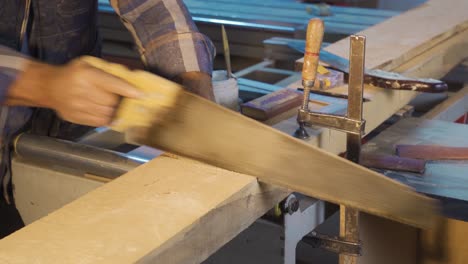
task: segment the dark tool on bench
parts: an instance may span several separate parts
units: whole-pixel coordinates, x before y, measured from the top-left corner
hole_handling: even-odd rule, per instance
[[[398,73],[391,72],[375,69],[366,69],[364,76],[364,83],[387,89],[407,90],[430,93],[438,93],[447,91],[448,88],[446,83],[439,80],[426,78],[413,78],[407,77]],[[321,61],[329,65],[330,67],[343,72],[349,76],[349,61],[337,55],[322,49],[320,52],[320,61]],[[302,53],[305,53],[305,45],[295,42],[287,43],[289,47]]]

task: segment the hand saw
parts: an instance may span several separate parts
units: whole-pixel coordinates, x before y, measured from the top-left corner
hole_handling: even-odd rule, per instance
[[[186,91],[180,85],[147,72],[129,70],[122,66],[105,62],[96,58],[86,57],[84,61],[97,68],[124,79],[145,93],[147,97],[140,99],[123,99],[116,114],[112,128],[125,133],[128,142],[145,145],[197,160],[229,170],[257,177],[261,181],[289,188],[307,195],[335,203],[342,204],[370,213],[419,227],[429,227],[434,219],[436,207],[435,201],[417,193],[408,187],[365,168],[312,146],[290,136]]]
[[[409,90],[430,93],[438,93],[447,91],[448,87],[446,83],[439,80],[426,78],[410,78],[398,73],[385,71],[377,69],[365,69],[364,83],[387,89],[392,89]],[[322,49],[320,52],[320,61],[321,61],[329,65],[330,67],[348,74],[349,72],[349,61],[337,55]],[[305,44],[294,42],[289,42],[288,46],[293,49],[302,53],[305,53]]]

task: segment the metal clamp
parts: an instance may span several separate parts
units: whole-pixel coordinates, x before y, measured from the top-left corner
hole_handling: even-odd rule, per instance
[[[362,119],[363,105],[364,98],[363,93],[364,59],[365,36],[350,36],[351,43],[350,52],[350,70],[348,97],[348,109],[346,115],[339,115],[327,114],[310,111],[308,107],[310,91],[313,87],[313,81],[303,81],[304,93],[303,104],[301,108],[298,112],[297,120],[299,127],[293,135],[298,138],[305,139],[309,137],[304,127],[315,125],[345,132],[351,135],[354,141],[361,138],[365,130],[365,120]]]
[[[325,203],[319,200],[298,194],[291,194],[286,200],[283,209],[286,212],[283,214],[284,226],[284,247],[283,264],[296,264],[296,251],[298,243],[307,235],[325,221]]]
[[[359,120],[350,118],[346,116],[337,115],[320,113],[308,111],[303,109],[299,109],[297,121],[307,126],[314,125],[326,127],[340,131],[348,133],[355,134],[359,135],[364,133],[365,127],[365,120]]]
[[[353,256],[362,256],[362,245],[360,241],[356,243],[357,242],[346,241],[339,238],[338,237],[323,235],[316,232],[312,232],[307,236],[306,236],[301,240],[305,243],[315,248],[320,248],[325,249],[329,251],[341,254]]]
[[[298,111],[298,119],[299,127],[294,136],[304,139],[308,137],[307,133],[304,128],[306,126],[316,125],[346,132],[347,134],[347,148],[346,158],[352,162],[359,163],[362,136],[364,133],[365,122],[363,119],[363,92],[365,49],[365,37],[354,35],[350,37],[350,58],[348,88],[348,101],[347,114],[344,116],[319,113],[313,112],[308,109],[309,96],[312,86],[308,83],[303,82],[304,88],[304,100],[302,108]],[[357,258],[361,253],[361,245],[359,241],[359,212],[355,209],[340,205],[340,236],[339,238],[320,235],[316,233],[303,239],[307,243],[315,247],[323,248],[340,254],[339,259],[339,264],[357,264]]]

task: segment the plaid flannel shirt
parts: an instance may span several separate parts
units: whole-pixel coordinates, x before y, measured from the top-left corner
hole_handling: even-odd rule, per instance
[[[211,74],[212,70],[212,60],[215,55],[215,49],[211,41],[204,35],[199,32],[182,0],[110,0],[112,6],[134,38],[142,59],[148,70],[167,78],[172,78],[184,72],[200,71]],[[17,73],[21,72],[20,64],[14,65],[2,63],[4,60],[0,58],[0,103],[4,99],[9,86]],[[0,46],[0,56],[8,56],[10,58],[21,55]],[[48,5],[55,5],[55,1],[51,1]],[[64,0],[72,2],[81,0]]]
[[[39,0],[32,1],[22,0],[0,1],[0,104],[5,100],[9,88],[18,75],[24,70],[26,56],[17,51],[24,47],[21,43],[25,36],[19,36],[20,27],[27,25],[22,17],[28,13],[26,8],[28,1],[35,18],[29,23],[31,28],[33,43],[37,57],[49,63],[62,64],[80,55],[100,53],[91,51],[88,46],[93,45],[96,40],[92,37],[95,33],[94,26],[83,25],[83,23],[96,23],[98,0],[65,0],[61,1]],[[196,71],[212,74],[212,61],[215,55],[215,49],[211,41],[203,34],[199,33],[187,9],[182,0],[109,0],[112,6],[134,38],[143,62],[149,71],[167,78],[173,78],[182,73]],[[1,158],[0,171],[0,183],[5,172],[8,180],[9,168],[9,162],[4,160],[9,156],[9,143],[30,118],[31,114],[30,109],[23,107],[10,107],[2,106],[0,113],[0,154]],[[3,185],[8,184],[3,180]]]

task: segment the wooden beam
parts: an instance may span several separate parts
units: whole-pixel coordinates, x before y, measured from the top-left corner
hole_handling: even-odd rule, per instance
[[[392,70],[427,50],[442,43],[453,36],[458,34],[468,28],[468,21],[466,15],[466,10],[468,10],[468,2],[463,0],[454,0],[449,3],[444,0],[429,0],[429,1],[414,9],[395,17],[389,19],[375,26],[358,33],[367,37],[366,55],[366,68],[377,68],[385,70]],[[344,39],[328,47],[327,50],[343,57],[348,57],[349,43],[349,39]]]
[[[75,263],[79,260],[84,263],[199,263],[247,227],[288,194],[287,190],[270,186],[260,185],[254,178],[174,156],[162,156],[95,190],[0,241],[0,263],[27,263],[33,261],[37,263]]]
[[[430,0],[416,8],[397,16],[391,18],[377,25],[358,33],[367,37],[366,52],[366,67],[387,70],[393,70],[417,56],[434,47],[440,45],[448,39],[464,31],[468,28],[468,21],[466,18],[466,10],[468,10],[468,2],[463,0],[452,0],[449,5],[445,0]],[[342,57],[348,58],[349,44],[349,38],[346,38],[327,47],[326,50]],[[302,59],[297,62],[302,63]]]
[[[461,30],[456,34],[449,37],[444,41],[428,49],[395,68],[391,69],[393,71],[398,72],[410,77],[429,77],[437,79],[443,78],[444,76],[466,58],[468,58],[468,26],[463,30]]]

